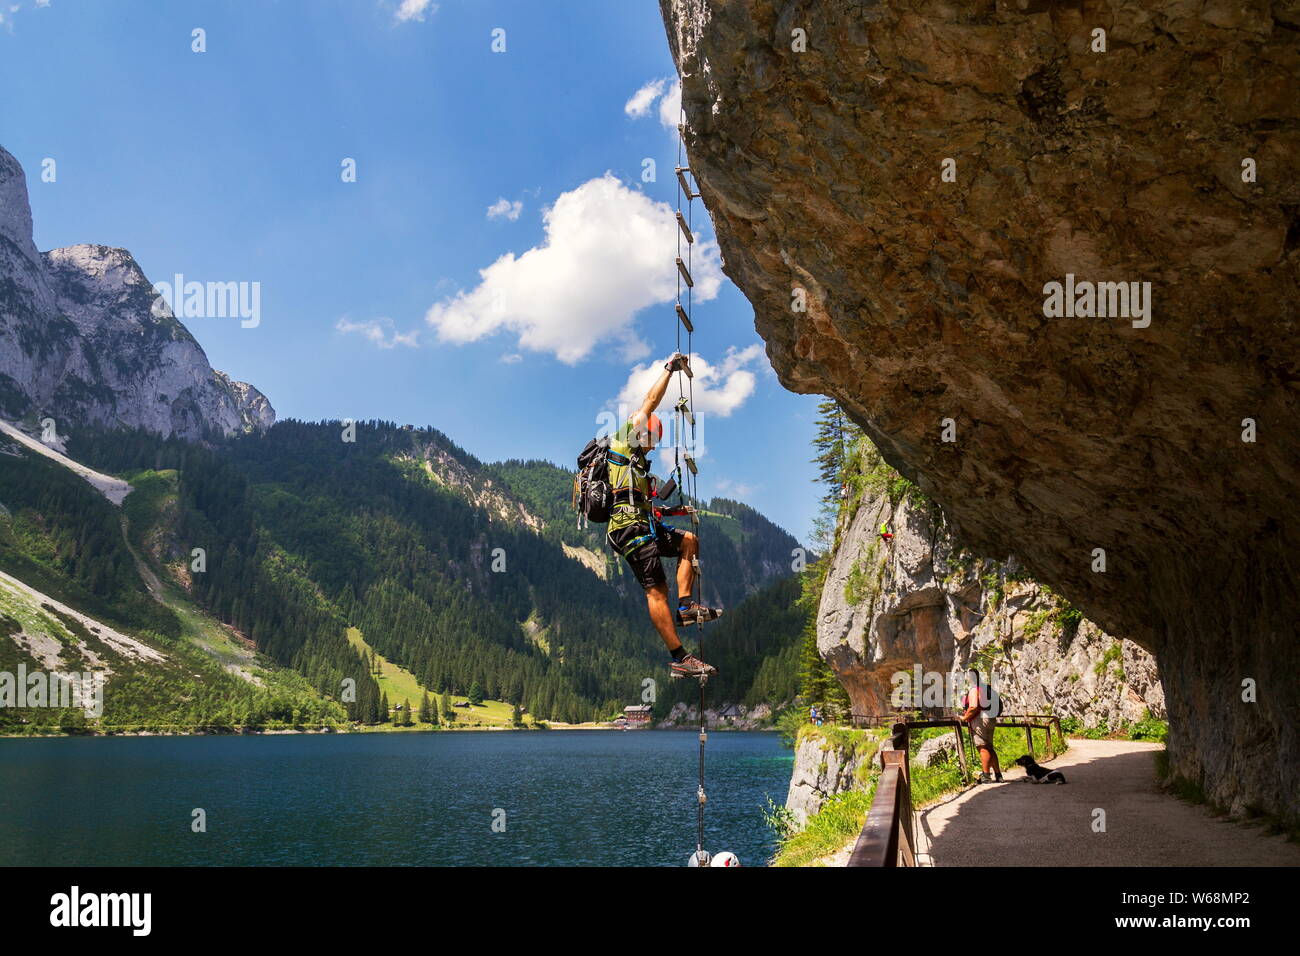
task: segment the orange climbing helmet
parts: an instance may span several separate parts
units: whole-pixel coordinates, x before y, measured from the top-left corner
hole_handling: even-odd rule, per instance
[[[663,436],[663,424],[661,419],[656,414],[651,413],[648,419],[647,424],[648,431],[653,432],[656,442],[661,441]]]

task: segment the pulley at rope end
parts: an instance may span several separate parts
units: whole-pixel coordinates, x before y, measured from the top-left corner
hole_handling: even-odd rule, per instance
[[[702,788],[698,788],[697,795],[698,802],[702,805],[706,804],[708,799],[707,796]]]

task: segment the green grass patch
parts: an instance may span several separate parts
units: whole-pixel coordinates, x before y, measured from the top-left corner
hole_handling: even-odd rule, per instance
[[[413,714],[417,716],[426,689],[436,706],[441,696],[434,691],[423,687],[414,674],[389,660],[374,650],[365,640],[360,630],[350,626],[347,631],[348,641],[365,654],[373,656],[378,665],[378,672],[375,676],[381,692],[387,695],[390,708],[396,709],[399,703],[411,707]],[[438,726],[454,729],[493,728],[510,728],[514,726],[512,705],[504,701],[485,700],[480,704],[469,707],[454,706],[468,702],[468,698],[460,695],[450,695],[456,716],[452,723],[442,722]],[[387,723],[363,728],[367,731],[400,731],[429,730],[432,725],[419,723],[413,715],[414,723],[409,726]],[[533,720],[525,714],[525,726],[533,726]]]
[[[831,797],[817,814],[810,817],[804,829],[786,839],[772,862],[772,866],[795,867],[815,865],[821,859],[842,849],[849,842],[856,839],[866,820],[874,794],[876,781],[874,776],[866,788],[848,791]]]

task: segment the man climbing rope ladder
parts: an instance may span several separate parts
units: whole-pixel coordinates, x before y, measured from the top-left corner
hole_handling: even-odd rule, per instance
[[[669,668],[673,677],[709,677],[717,670],[686,651],[676,633],[674,623],[681,626],[716,620],[722,611],[702,606],[692,599],[698,543],[697,535],[661,524],[658,518],[663,514],[681,513],[681,509],[657,509],[647,455],[662,438],[662,421],[654,414],[665,395],[672,375],[687,366],[687,358],[676,352],[648,394],[639,410],[611,437],[608,455],[610,486],[614,494],[607,535],[610,546],[623,556],[646,593],[649,616],[673,657]],[[670,613],[663,557],[677,557],[678,608],[675,615]]]

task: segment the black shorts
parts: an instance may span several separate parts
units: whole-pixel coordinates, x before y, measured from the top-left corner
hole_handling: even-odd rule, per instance
[[[685,532],[665,525],[658,525],[659,533],[654,540],[648,540],[624,554],[624,545],[637,538],[651,533],[648,524],[640,523],[610,532],[606,537],[613,548],[624,556],[636,579],[644,589],[649,590],[657,586],[666,584],[666,577],[661,561],[662,557],[680,557]]]

